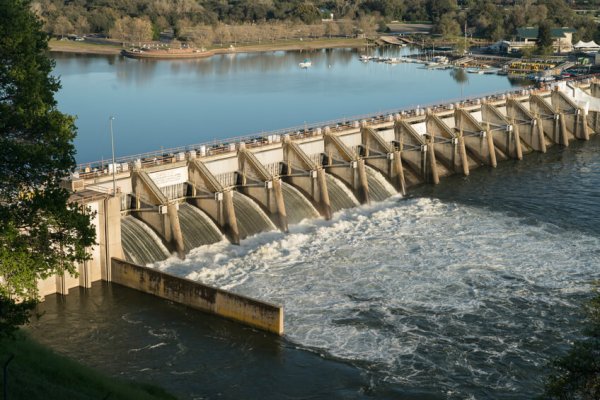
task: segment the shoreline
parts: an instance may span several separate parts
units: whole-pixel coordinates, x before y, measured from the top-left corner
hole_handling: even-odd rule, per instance
[[[356,39],[319,39],[308,41],[294,41],[264,44],[247,45],[233,48],[234,49],[219,47],[210,49],[203,53],[197,57],[188,57],[184,59],[204,58],[209,58],[215,55],[246,53],[253,53],[283,51],[307,51],[331,48],[358,48],[365,47],[367,43],[364,39]],[[115,45],[99,44],[87,42],[80,42],[51,40],[49,43],[49,51],[59,53],[85,54],[98,55],[122,55],[124,48]],[[168,60],[179,60],[185,58],[175,55],[172,57],[135,57],[139,59]]]

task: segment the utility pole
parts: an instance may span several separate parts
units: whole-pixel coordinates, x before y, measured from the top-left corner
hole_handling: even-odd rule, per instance
[[[463,56],[466,52],[467,54],[467,20],[465,15],[464,35],[464,51]]]
[[[111,147],[112,149],[112,166],[113,188],[113,197],[116,197],[116,170],[115,157],[114,144],[113,125],[113,121],[115,118],[114,116],[110,116],[109,120],[110,122]]]

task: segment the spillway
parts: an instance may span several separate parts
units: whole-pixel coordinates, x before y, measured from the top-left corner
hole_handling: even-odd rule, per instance
[[[327,185],[331,206],[333,212],[336,212],[342,209],[347,208],[351,208],[359,205],[360,204],[356,197],[348,187],[341,181],[337,178],[330,174],[326,174]]]
[[[126,216],[121,219],[121,237],[123,252],[126,260],[139,265],[146,265],[146,264],[164,260],[170,256],[169,252],[160,239],[150,228],[141,221],[132,216]]]
[[[233,201],[240,237],[242,239],[256,234],[262,232],[270,231],[276,229],[276,227],[266,214],[253,200],[241,193],[237,192],[233,192]]]
[[[397,193],[395,189],[384,177],[380,172],[369,166],[365,166],[367,176],[370,198],[373,201],[382,201],[388,198]]]
[[[296,224],[305,219],[312,218],[316,218],[320,215],[311,202],[298,190],[289,184],[282,182],[282,189],[287,216],[289,224]]]
[[[218,242],[222,240],[223,236],[217,227],[209,217],[198,208],[186,203],[179,205],[179,219],[183,237],[185,251],[186,253],[197,247]]]

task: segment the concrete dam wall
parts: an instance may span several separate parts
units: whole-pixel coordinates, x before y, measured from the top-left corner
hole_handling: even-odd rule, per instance
[[[385,199],[397,193],[404,194],[416,185],[439,183],[442,178],[455,174],[468,175],[472,169],[483,167],[493,168],[506,159],[519,160],[531,152],[546,152],[550,146],[568,146],[573,140],[588,140],[591,135],[600,132],[600,112],[594,99],[599,99],[600,84],[588,80],[541,90],[524,90],[466,101],[460,104],[445,104],[337,124],[276,135],[260,136],[218,146],[199,145],[132,158],[125,158],[114,164],[93,163],[82,165],[70,181],[64,183],[73,191],[74,199],[98,212],[95,218],[99,244],[90,250],[94,258],[81,267],[79,277],[53,277],[39,283],[41,294],[66,293],[70,287],[87,286],[97,279],[114,280],[111,259],[123,259],[126,263],[141,266],[176,255],[183,258],[191,249],[224,240],[237,244],[254,234],[276,229],[287,233],[288,226],[309,218],[331,219],[333,213],[342,209]],[[113,178],[117,191],[113,193]]]

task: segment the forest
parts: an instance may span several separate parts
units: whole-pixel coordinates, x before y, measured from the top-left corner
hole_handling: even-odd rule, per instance
[[[428,22],[433,24],[433,33],[448,37],[467,35],[492,41],[511,38],[518,27],[537,26],[543,21],[557,27],[567,26],[577,28],[574,40],[600,40],[600,30],[597,21],[600,5],[598,0],[577,1],[557,0],[514,0],[510,1],[490,0],[321,0],[125,0],[34,0],[30,6],[42,21],[47,32],[56,36],[95,33],[127,41],[143,41],[158,39],[160,32],[171,29],[178,38],[206,46],[241,41],[277,40],[289,37],[303,37],[349,36],[359,33],[369,35],[386,30],[386,24],[392,21],[415,22]]]

